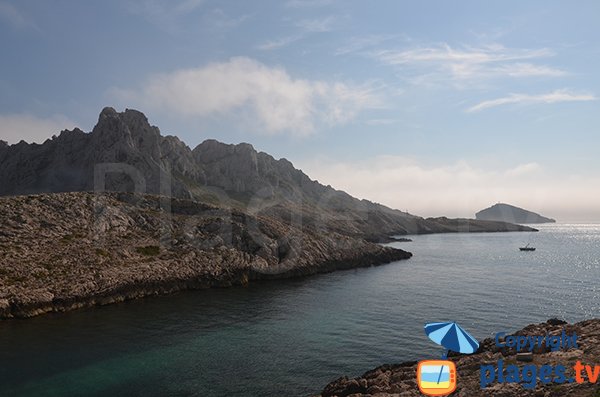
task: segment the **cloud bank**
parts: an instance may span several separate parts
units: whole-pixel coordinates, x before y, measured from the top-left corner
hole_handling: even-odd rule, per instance
[[[499,106],[511,104],[536,104],[540,103],[547,104],[563,102],[593,101],[598,99],[593,94],[585,93],[575,93],[565,89],[561,89],[549,93],[536,95],[522,94],[511,94],[507,96],[491,100],[487,100],[479,103],[478,104],[467,109],[467,112],[475,112]]]
[[[547,58],[555,55],[553,51],[547,48],[533,49],[522,49],[508,48],[498,43],[480,47],[466,46],[458,48],[443,43],[438,45],[422,47],[416,47],[404,50],[386,50],[374,51],[371,55],[383,63],[408,69],[412,68],[419,78],[413,80],[420,84],[425,79],[439,81],[450,78],[460,81],[478,80],[502,77],[553,77],[567,75],[565,71],[545,65],[539,65],[532,62],[540,58]]]
[[[24,140],[29,143],[42,143],[51,136],[65,129],[73,129],[77,124],[63,115],[55,115],[48,118],[42,118],[29,114],[0,114],[0,139],[6,141],[10,144],[18,143],[19,141]]]
[[[298,165],[312,178],[358,197],[367,199],[423,216],[474,217],[475,212],[499,202],[514,204],[557,219],[562,222],[573,221],[600,221],[600,209],[597,204],[600,197],[600,178],[571,175],[554,175],[536,163],[525,163],[501,170],[489,170],[475,167],[464,161],[438,166],[427,166],[409,158],[398,156],[379,156],[356,163],[322,160],[308,161]]]
[[[296,135],[309,135],[320,125],[330,126],[347,123],[364,109],[380,107],[383,101],[369,84],[355,85],[342,82],[299,79],[293,78],[282,67],[270,67],[250,58],[237,57],[225,62],[212,63],[200,68],[178,70],[174,72],[152,76],[139,89],[112,89],[111,94],[120,100],[144,108],[167,111],[173,114],[189,117],[217,117],[240,121],[245,127],[269,134],[288,133]]]

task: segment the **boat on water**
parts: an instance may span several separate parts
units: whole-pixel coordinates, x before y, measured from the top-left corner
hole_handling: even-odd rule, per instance
[[[530,246],[529,242],[525,247],[520,247],[519,250],[522,251],[534,251],[537,249],[534,247],[530,247],[529,244]]]

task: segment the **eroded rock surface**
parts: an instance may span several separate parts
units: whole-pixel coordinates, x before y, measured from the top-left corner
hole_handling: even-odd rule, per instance
[[[206,202],[222,207],[233,207],[283,220],[301,214],[304,219],[313,224],[326,224],[327,229],[343,234],[364,237],[377,241],[392,235],[463,231],[530,231],[535,229],[498,222],[483,222],[472,220],[425,219],[366,200],[361,200],[311,179],[286,159],[276,159],[247,143],[227,144],[209,138],[192,149],[175,136],[162,136],[158,127],[151,125],[143,113],[130,109],[120,112],[108,106],[100,113],[97,124],[89,134],[77,129],[64,131],[41,144],[28,144],[22,141],[14,146],[0,142],[0,195],[22,195],[55,192],[96,191],[100,190],[137,192],[170,196]]]
[[[247,283],[255,280],[301,276],[347,268],[381,264],[411,257],[409,252],[382,246],[357,238],[333,232],[325,232],[306,224],[298,224],[263,216],[253,216],[241,211],[189,200],[171,199],[161,196],[115,193],[97,194],[80,192],[8,197],[0,197],[0,317],[27,317],[51,311],[61,311],[98,304],[105,304],[143,296],[168,293],[182,289],[220,287]]]
[[[586,381],[582,383],[542,384],[539,380],[535,389],[527,389],[517,383],[493,383],[482,390],[480,383],[480,364],[497,364],[498,360],[503,359],[506,365],[515,364],[522,368],[525,364],[540,366],[546,364],[555,365],[560,364],[566,367],[566,374],[568,378],[574,375],[573,366],[577,361],[592,366],[600,364],[600,319],[592,319],[573,324],[567,324],[559,320],[550,320],[545,323],[530,325],[513,334],[522,335],[543,336],[547,334],[560,335],[564,329],[567,335],[577,334],[578,348],[552,352],[549,347],[535,348],[532,362],[517,361],[515,349],[498,348],[492,338],[485,339],[476,353],[471,355],[456,355],[449,357],[457,366],[457,390],[451,395],[462,397],[482,396],[511,397],[525,396],[530,397],[558,397],[562,396],[583,397],[595,397],[600,395],[600,377],[596,384]],[[383,365],[355,378],[341,377],[325,387],[319,397],[401,397],[422,396],[416,383],[416,362],[408,362],[400,364]]]

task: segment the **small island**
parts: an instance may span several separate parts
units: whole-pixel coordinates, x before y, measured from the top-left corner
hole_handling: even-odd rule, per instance
[[[537,213],[530,211],[511,205],[503,203],[498,203],[490,207],[476,213],[476,219],[486,221],[497,221],[521,224],[554,223],[556,223],[555,219],[545,217]]]

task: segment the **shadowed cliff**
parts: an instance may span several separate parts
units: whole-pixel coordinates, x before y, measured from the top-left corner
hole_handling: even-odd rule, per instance
[[[121,193],[84,193],[60,193],[0,198],[0,317],[28,317],[43,313],[111,303],[144,296],[170,293],[178,290],[241,285],[257,280],[303,276],[343,269],[376,265],[411,258],[411,253],[333,232],[324,233],[313,228],[280,221],[270,217],[255,216],[239,211],[183,199],[171,199],[161,196]]]
[[[208,139],[192,150],[175,136],[162,136],[158,128],[150,125],[143,113],[135,110],[116,111],[112,108],[104,108],[92,132],[86,133],[78,129],[64,131],[41,144],[28,144],[23,141],[12,146],[0,141],[0,195],[18,195],[57,192],[92,191],[120,191],[156,194],[200,201],[284,220],[294,219],[327,230],[378,241],[392,235],[461,231],[487,231],[534,230],[526,227],[503,225],[466,220],[445,221],[425,219],[366,200],[361,200],[311,179],[285,159],[276,160],[268,154],[256,151],[250,144],[229,145]]]

